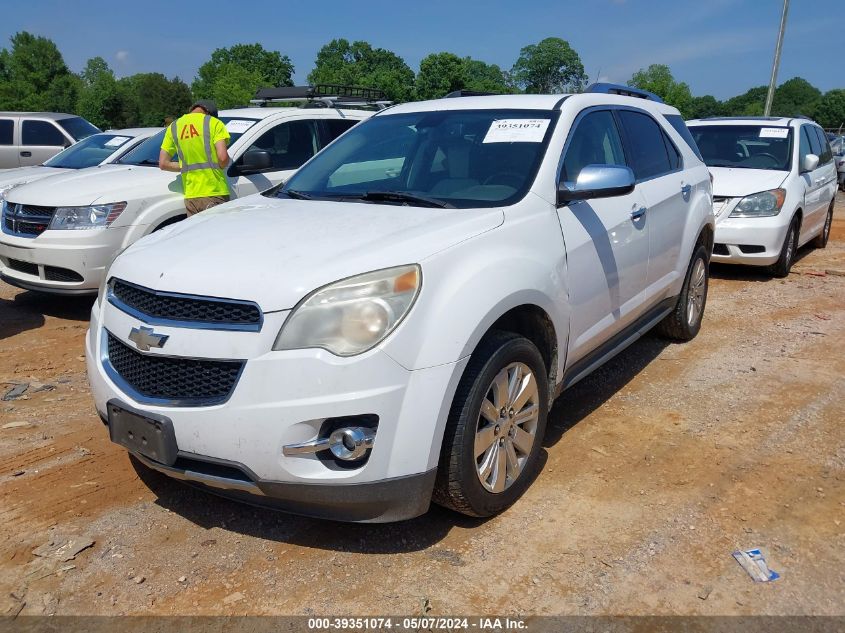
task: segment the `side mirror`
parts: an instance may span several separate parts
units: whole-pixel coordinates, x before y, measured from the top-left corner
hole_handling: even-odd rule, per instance
[[[801,168],[802,173],[809,172],[814,170],[818,167],[819,163],[819,156],[812,154],[808,154],[804,156],[802,163]]]
[[[264,170],[272,167],[272,159],[269,152],[262,150],[251,150],[244,154],[240,162],[239,169],[241,173],[252,173]]]
[[[575,183],[560,183],[558,187],[557,200],[558,205],[563,205],[571,201],[618,196],[630,193],[635,188],[635,177],[631,169],[626,166],[603,165],[594,164],[583,167],[580,172]]]

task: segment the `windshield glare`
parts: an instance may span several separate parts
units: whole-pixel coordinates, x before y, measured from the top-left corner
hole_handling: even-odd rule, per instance
[[[512,204],[523,197],[532,183],[559,113],[539,110],[452,110],[376,116],[354,127],[304,166],[276,195],[283,197],[304,194],[309,197],[354,200],[370,196],[373,202],[429,206],[434,201],[458,208],[489,207]],[[376,194],[385,192],[396,194],[387,199]]]
[[[71,169],[80,169],[99,165],[116,151],[125,146],[132,140],[131,136],[121,135],[117,133],[101,133],[88,137],[66,149],[44,162],[44,166]]]
[[[706,165],[712,167],[729,167],[768,170],[789,170],[791,165],[793,134],[791,128],[754,125],[707,125],[705,126],[690,126],[690,130],[700,150]]]
[[[163,139],[167,129],[166,128],[137,146],[137,147],[115,162],[121,164],[147,166],[157,166],[159,161],[159,156]],[[236,119],[239,123],[232,128],[238,131],[229,130],[230,134],[229,146],[231,147],[242,135],[256,121],[252,119]],[[228,124],[233,120],[229,117],[221,117],[221,121]],[[176,160],[175,154],[170,160]],[[227,125],[227,129],[231,126]]]

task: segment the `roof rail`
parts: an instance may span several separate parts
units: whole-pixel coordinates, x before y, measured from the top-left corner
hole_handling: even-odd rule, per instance
[[[382,90],[372,88],[331,84],[319,84],[312,86],[285,86],[273,88],[261,88],[257,90],[255,97],[249,102],[254,105],[265,106],[270,103],[291,102],[305,102],[306,106],[335,108],[343,106],[363,107],[367,106],[382,109],[392,104]]]
[[[632,87],[619,84],[605,83],[594,83],[586,88],[585,92],[590,93],[614,94],[633,97],[650,100],[660,103],[664,103],[663,99],[651,92]]]
[[[464,89],[460,89],[448,93],[442,98],[457,98],[462,97],[485,96],[489,96],[498,95],[499,93],[479,91],[468,90]]]

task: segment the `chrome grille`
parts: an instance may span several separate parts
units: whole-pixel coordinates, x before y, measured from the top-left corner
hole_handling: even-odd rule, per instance
[[[35,237],[41,234],[48,228],[56,209],[55,207],[45,207],[33,205],[18,204],[4,201],[2,207],[2,225],[5,233],[25,237]]]
[[[177,325],[206,328],[259,331],[262,323],[262,312],[254,302],[206,297],[156,291],[118,279],[113,279],[109,285],[109,301],[118,308],[148,323]]]
[[[142,354],[125,344],[109,332],[105,331],[107,355],[103,357],[103,364],[112,379],[138,401],[176,406],[208,406],[223,403],[231,396],[246,361],[240,360],[211,360]]]

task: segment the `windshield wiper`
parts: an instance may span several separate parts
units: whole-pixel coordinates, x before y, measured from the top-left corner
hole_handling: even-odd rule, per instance
[[[398,191],[369,191],[365,193],[355,196],[361,200],[370,201],[400,202],[415,203],[425,206],[441,208],[454,208],[454,206],[442,200]]]
[[[142,160],[142,161],[134,163],[126,163],[130,165],[143,166],[158,166],[158,160],[146,159]]]
[[[284,190],[280,192],[292,198],[300,200],[312,200],[313,198],[308,194],[299,191],[293,190]]]

